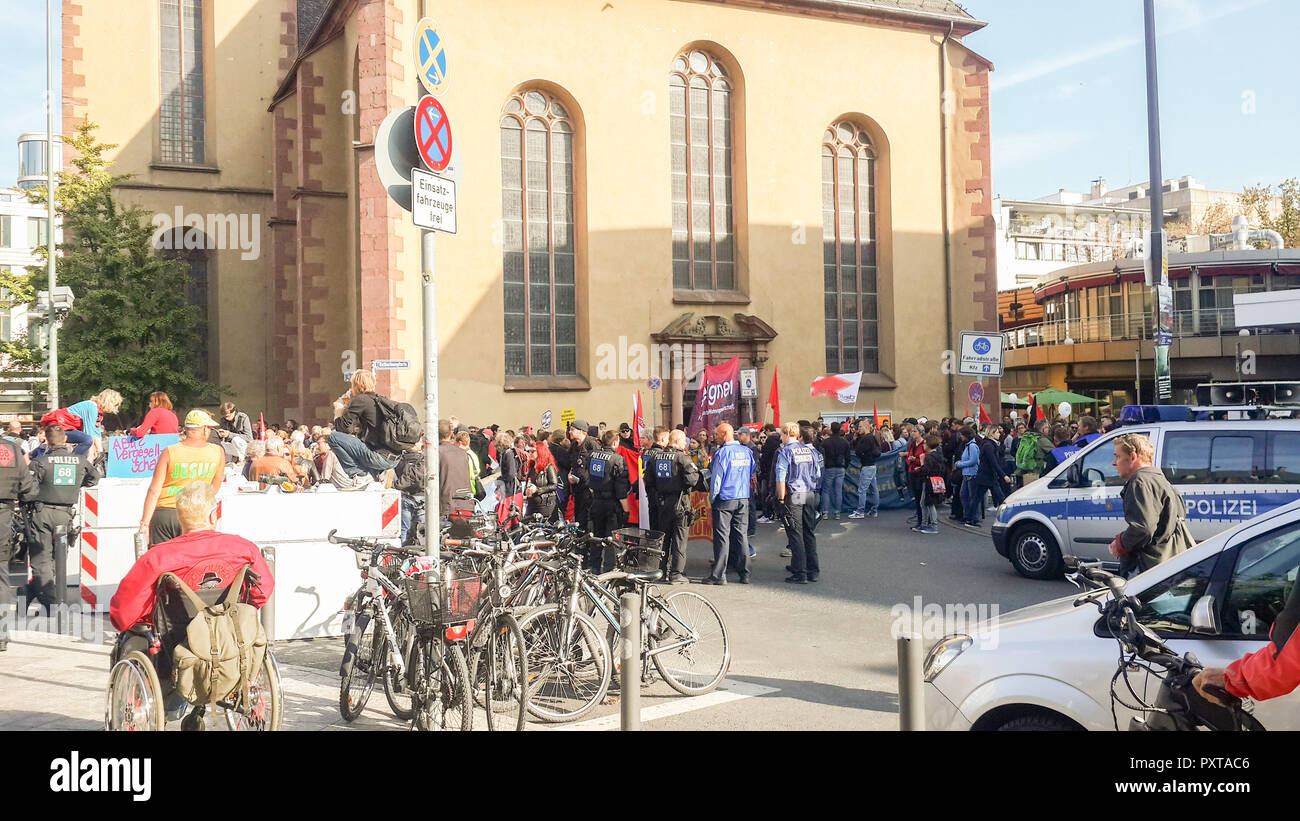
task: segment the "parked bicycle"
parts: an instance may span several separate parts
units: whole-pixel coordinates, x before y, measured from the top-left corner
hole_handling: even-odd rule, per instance
[[[336,537],[336,531],[329,532],[328,542],[344,545],[355,551],[364,582],[345,607],[344,632],[347,637],[340,672],[339,712],[349,723],[361,715],[377,680],[382,680],[388,705],[399,720],[412,721],[417,729],[472,729],[473,714],[469,700],[469,675],[464,655],[457,643],[434,621],[422,621],[413,613],[402,562],[423,555],[418,549],[398,547],[382,541]]]

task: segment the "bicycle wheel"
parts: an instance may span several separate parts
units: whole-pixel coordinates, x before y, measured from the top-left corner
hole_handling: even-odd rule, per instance
[[[383,666],[383,681],[386,700],[394,714],[401,721],[410,721],[414,714],[411,699],[411,692],[407,676],[400,673],[385,654]],[[405,665],[409,665],[414,639],[414,625],[405,611],[394,608],[390,613],[397,642],[397,652]]]
[[[111,731],[163,731],[166,719],[166,712],[160,682],[152,661],[146,654],[132,650],[114,665],[110,675],[105,723],[105,729]]]
[[[385,648],[381,646],[382,632],[376,632],[376,619],[373,610],[368,609],[356,614],[357,624],[346,643],[339,697],[339,709],[343,718],[350,722],[359,717],[373,690],[379,666],[383,663]]]
[[[704,597],[689,591],[679,591],[662,600],[656,596],[651,599],[647,641],[652,652],[653,663],[660,674],[672,688],[685,695],[700,695],[714,690],[723,679],[729,669],[730,651],[725,624],[718,610]],[[658,647],[672,647],[681,642],[681,646],[655,653]]]
[[[529,611],[519,622],[525,644],[529,677],[527,711],[539,719],[551,723],[576,721],[600,703],[609,689],[611,670],[609,647],[590,618],[581,613],[575,613],[571,622],[567,647],[564,640],[565,613],[560,605],[551,604]]]
[[[262,664],[249,684],[249,709],[247,714],[237,712],[228,708],[223,708],[224,717],[228,729],[232,731],[278,731],[281,726],[283,703],[283,693],[278,668],[269,648],[264,655]]]
[[[436,634],[415,638],[410,671],[414,729],[425,731],[452,730],[470,730],[472,725],[472,712],[469,695],[468,675],[463,654],[457,646],[443,641]],[[437,656],[437,665],[431,662]]]
[[[502,612],[495,616],[481,654],[480,673],[485,696],[488,730],[524,730],[526,725],[529,682],[526,651],[522,632],[517,621],[511,614]]]

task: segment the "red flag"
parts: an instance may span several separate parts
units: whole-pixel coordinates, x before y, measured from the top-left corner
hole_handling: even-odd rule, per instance
[[[982,403],[979,407],[979,421],[981,425],[987,425],[992,424],[992,421],[986,412]]]
[[[781,427],[780,408],[780,403],[778,383],[778,369],[774,365],[773,379],[769,396],[768,406],[772,408],[774,412],[774,422],[778,429]]]
[[[963,419],[970,416],[969,411],[969,398],[966,403],[965,411]]]
[[[879,421],[878,416],[877,405],[875,401],[873,401],[873,427],[879,427]]]
[[[644,425],[644,414],[639,390],[635,395],[634,416],[632,426],[633,442],[637,451],[624,456],[628,459],[630,475],[636,475],[636,482],[631,495],[635,497],[635,518],[629,515],[629,523],[635,523],[642,529],[649,529],[649,501],[645,486],[639,451],[641,447],[641,430]],[[630,508],[629,513],[634,513]]]
[[[1031,403],[1028,412],[1029,424],[1032,426],[1038,421],[1046,418],[1044,413],[1037,403],[1036,397],[1031,395]]]
[[[266,428],[264,418],[264,414],[259,411],[259,430],[260,432],[259,439],[264,441],[266,438]]]

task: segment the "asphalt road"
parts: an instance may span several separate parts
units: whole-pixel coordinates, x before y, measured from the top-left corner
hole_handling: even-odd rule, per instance
[[[883,511],[878,519],[823,521],[818,528],[821,582],[804,586],[785,585],[784,535],[775,524],[759,525],[751,585],[690,586],[717,604],[727,623],[733,658],[725,692],[689,701],[659,682],[643,690],[642,702],[645,730],[892,730],[898,727],[896,647],[891,631],[901,605],[911,609],[919,595],[922,605],[974,605],[982,615],[1007,614],[1014,609],[1069,594],[1075,589],[1063,581],[1043,582],[1021,578],[994,550],[987,533],[942,524],[938,535],[928,536],[911,532],[906,523],[909,511]],[[341,639],[283,642],[275,650],[281,662],[336,671],[341,652]],[[703,541],[692,543],[688,573],[693,579],[705,575],[712,548]],[[619,707],[614,703],[601,706],[583,721],[617,718]],[[383,714],[381,695],[370,707]],[[942,627],[925,622],[926,629],[942,632]]]

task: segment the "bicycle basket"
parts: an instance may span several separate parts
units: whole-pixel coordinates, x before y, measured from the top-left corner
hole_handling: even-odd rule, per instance
[[[495,520],[485,514],[475,514],[471,511],[457,510],[449,513],[450,528],[448,536],[455,539],[468,539],[495,529]]]
[[[652,570],[658,568],[664,554],[662,547],[665,536],[663,532],[641,530],[637,528],[622,528],[612,534],[615,541],[621,548],[618,563],[620,568],[626,570]]]
[[[433,624],[448,624],[467,621],[475,616],[483,590],[481,579],[472,569],[456,564],[449,563],[442,566],[441,583],[438,575],[430,571],[404,577],[404,583],[411,615],[415,622]]]

